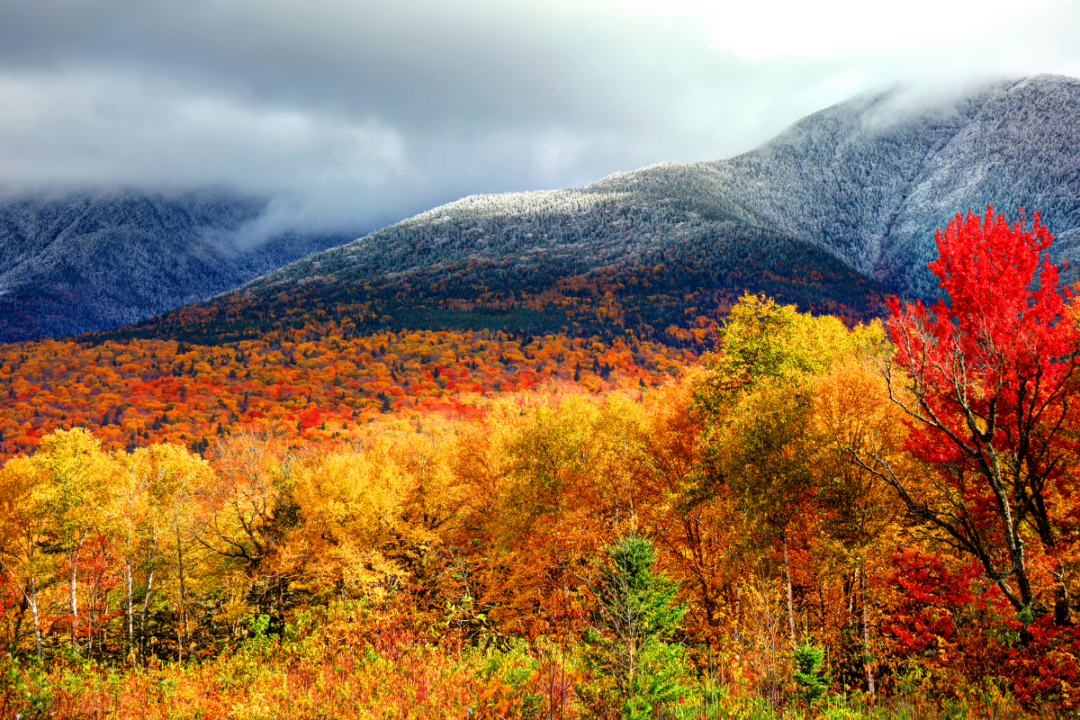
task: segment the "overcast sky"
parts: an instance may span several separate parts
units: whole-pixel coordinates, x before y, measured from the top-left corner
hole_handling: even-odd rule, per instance
[[[852,0],[700,2],[696,0],[379,0],[0,0],[0,185],[9,189],[77,185],[176,188],[222,185],[278,197],[283,213],[328,225],[373,228],[468,194],[578,186],[609,174],[663,161],[713,160],[746,152],[806,114],[857,94],[902,82],[925,93],[947,92],[987,79],[1046,72],[1080,77],[1080,0],[913,0],[885,3]]]

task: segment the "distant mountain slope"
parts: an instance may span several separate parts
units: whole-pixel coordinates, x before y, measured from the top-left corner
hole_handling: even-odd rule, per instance
[[[933,234],[957,213],[973,209],[981,214],[989,203],[1015,220],[1020,207],[1039,212],[1056,237],[1055,251],[1060,260],[1074,254],[1080,231],[1080,79],[1041,75],[1002,83],[950,100],[908,108],[901,90],[861,96],[806,117],[760,148],[731,160],[693,166],[698,172],[714,174],[720,194],[739,198],[780,231],[830,250],[861,272],[881,279],[897,290],[928,298],[936,293],[937,282],[925,267],[937,254]]]
[[[668,194],[613,192],[591,186],[584,189],[469,197],[373,233],[358,241],[305,258],[220,297],[102,336],[106,338],[158,337],[213,344],[254,337],[282,337],[313,322],[333,321],[354,331],[498,329],[523,336],[565,333],[611,340],[627,336],[679,345],[699,343],[679,331],[714,323],[744,291],[761,292],[787,302],[856,320],[874,316],[880,311],[883,288],[822,249],[773,230],[739,206],[702,205],[678,186]],[[698,177],[673,164],[663,175],[673,184]]]
[[[725,228],[749,228],[821,247],[864,274],[882,280],[898,291],[930,296],[937,285],[924,266],[934,257],[934,229],[945,226],[957,212],[983,211],[990,202],[1013,218],[1020,206],[1040,211],[1056,237],[1058,255],[1070,254],[1080,233],[1080,79],[1043,75],[994,85],[959,98],[915,109],[905,108],[902,91],[863,95],[809,116],[754,151],[729,160],[682,165],[663,164],[605,178],[582,189],[467,198],[430,211],[270,275],[246,289],[312,276],[327,278],[345,270],[360,275],[401,272],[471,258],[512,258],[518,263],[539,259],[578,270],[647,260],[665,248],[693,242],[694,237]]]
[[[742,291],[764,292],[800,306],[859,319],[878,313],[885,292],[932,297],[937,285],[925,266],[935,255],[934,230],[969,208],[982,213],[989,202],[1015,220],[1020,206],[1039,211],[1057,237],[1054,248],[1059,260],[1072,255],[1080,234],[1080,80],[1046,75],[991,85],[955,98],[917,105],[901,90],[862,95],[804,118],[758,149],[729,160],[681,165],[668,163],[610,176],[581,189],[468,197],[288,265],[202,307],[199,313],[178,313],[124,332],[173,335],[210,342],[302,323],[318,312],[383,328],[496,327],[601,333],[610,322],[660,339],[672,327],[688,327],[704,316],[716,317]],[[595,315],[569,310],[569,298],[608,296],[616,307]]]
[[[102,330],[121,326],[218,294],[305,255],[353,239],[347,236],[285,234],[250,249],[237,244],[234,232],[263,213],[267,202],[226,193],[206,191],[172,195],[126,191],[69,195],[58,197],[25,197],[0,200],[0,342]]]

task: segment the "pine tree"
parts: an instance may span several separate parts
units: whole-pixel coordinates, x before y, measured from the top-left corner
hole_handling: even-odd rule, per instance
[[[593,615],[594,625],[585,636],[589,647],[587,656],[590,666],[603,675],[608,684],[600,683],[597,700],[617,703],[622,717],[628,720],[651,718],[657,705],[677,699],[684,692],[679,682],[682,669],[682,647],[671,642],[687,609],[676,601],[677,583],[654,573],[655,551],[649,540],[631,535],[620,539],[607,549],[607,560],[599,567],[599,581],[593,590],[598,606]]]

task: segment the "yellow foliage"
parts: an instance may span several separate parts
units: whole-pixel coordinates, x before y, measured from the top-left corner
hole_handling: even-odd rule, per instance
[[[292,468],[292,496],[302,520],[287,546],[283,560],[296,566],[305,579],[296,585],[328,591],[332,590],[350,595],[380,594],[407,578],[408,572],[395,557],[402,546],[422,542],[425,538],[403,520],[406,506],[416,491],[417,483],[402,457],[388,441],[381,440],[366,449],[338,451],[304,458]]]

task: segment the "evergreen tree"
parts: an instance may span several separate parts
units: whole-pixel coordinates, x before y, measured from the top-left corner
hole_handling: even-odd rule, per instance
[[[796,686],[798,695],[804,700],[810,703],[817,701],[827,693],[831,682],[831,677],[824,665],[824,649],[813,645],[807,641],[797,646],[793,652],[793,657],[795,668],[793,676]]]
[[[598,605],[593,617],[594,625],[585,636],[589,646],[587,657],[590,666],[604,677],[606,683],[599,683],[596,700],[606,705],[617,705],[623,718],[630,720],[651,718],[657,705],[675,700],[684,692],[679,682],[682,670],[682,647],[671,642],[687,609],[676,601],[677,583],[654,573],[655,551],[648,539],[631,536],[621,538],[606,550],[607,560],[599,567],[599,582],[592,589]]]

